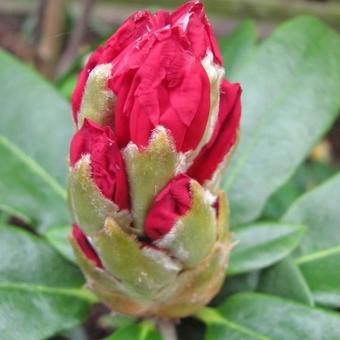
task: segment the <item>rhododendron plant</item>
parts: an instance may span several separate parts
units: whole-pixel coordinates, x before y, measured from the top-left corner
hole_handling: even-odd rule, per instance
[[[191,0],[173,12],[158,11],[154,14],[147,11],[139,11],[132,15],[105,44],[93,52],[81,73],[72,98],[73,116],[78,130],[73,137],[70,148],[69,198],[75,224],[70,238],[89,288],[114,311],[141,316],[181,317],[191,314],[210,301],[221,286],[233,241],[228,229],[228,209],[225,194],[219,191],[219,176],[237,138],[241,109],[239,84],[233,84],[226,80],[216,39],[200,2]]]
[[[79,1],[74,20],[61,20],[74,10],[74,1],[40,1],[39,11],[31,11],[28,2],[18,17],[16,1],[5,1],[13,10],[0,11],[6,25],[0,25],[0,126],[0,340],[74,339],[141,340],[197,340],[234,339],[316,340],[340,339],[340,224],[340,154],[338,133],[340,69],[339,34],[317,17],[295,16],[300,12],[322,14],[323,20],[336,27],[336,1],[313,2],[299,1],[300,6],[292,6],[292,1],[243,1],[247,6],[226,6],[236,1],[205,1],[206,8],[198,1],[187,1],[176,10],[177,1],[145,1],[145,6],[165,4],[171,11],[138,11],[123,22],[117,14],[128,12],[141,1],[105,1]],[[12,39],[28,29],[23,23],[32,17],[39,24],[29,45],[25,39]],[[85,49],[97,37],[102,45],[90,51]],[[115,33],[109,38],[107,23],[115,26]],[[293,16],[281,25],[276,20],[281,16]],[[218,42],[205,14],[205,9],[214,28]],[[258,20],[238,21],[249,15]]]

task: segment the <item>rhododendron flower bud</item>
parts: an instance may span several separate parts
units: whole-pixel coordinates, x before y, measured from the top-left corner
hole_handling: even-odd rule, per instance
[[[171,13],[164,11],[153,13],[141,10],[129,17],[111,38],[91,55],[80,76],[72,98],[73,115],[77,130],[71,142],[70,152],[69,199],[74,221],[73,232],[70,239],[89,286],[100,299],[115,311],[131,315],[175,318],[191,314],[210,301],[221,286],[232,242],[228,227],[228,211],[225,194],[219,191],[219,177],[237,138],[241,109],[239,84],[233,84],[224,78],[224,69],[216,40],[201,3],[197,1],[189,1]]]

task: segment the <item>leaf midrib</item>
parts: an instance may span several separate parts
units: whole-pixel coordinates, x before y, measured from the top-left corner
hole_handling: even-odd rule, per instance
[[[63,200],[66,200],[67,196],[66,190],[60,185],[54,177],[50,176],[46,170],[42,167],[33,159],[29,157],[6,137],[0,134],[0,144],[6,148],[10,152],[18,159],[26,165],[31,171],[35,173],[44,181],[50,186],[52,190],[58,194]]]
[[[339,246],[323,249],[310,254],[304,255],[299,257],[295,259],[295,263],[298,265],[299,265],[311,262],[322,259],[326,257],[331,256],[336,254],[340,254],[340,244]]]
[[[66,288],[54,287],[38,285],[24,283],[4,282],[0,282],[0,292],[4,290],[9,291],[21,291],[33,293],[40,293],[52,295],[59,295],[72,297],[81,299],[89,303],[93,303],[96,302],[96,298],[89,291],[82,288]]]
[[[249,328],[243,326],[228,319],[224,316],[220,314],[218,310],[208,307],[204,307],[196,316],[202,321],[209,325],[223,325],[233,330],[238,332],[252,337],[259,340],[272,340],[268,337],[256,332]]]

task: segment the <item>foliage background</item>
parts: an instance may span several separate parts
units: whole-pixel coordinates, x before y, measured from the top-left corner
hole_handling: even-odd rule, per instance
[[[218,36],[228,78],[241,83],[243,88],[243,112],[240,141],[225,173],[223,187],[228,194],[232,211],[231,227],[239,243],[232,255],[223,289],[210,305],[194,317],[182,320],[177,327],[179,339],[339,339],[340,335],[340,232],[339,114],[340,100],[339,92],[340,78],[339,1],[322,2],[297,0],[233,1],[212,0],[204,2]],[[66,199],[67,148],[73,131],[68,100],[80,68],[90,49],[110,34],[123,18],[137,8],[148,6],[155,9],[164,5],[172,7],[169,2],[109,1],[10,1],[0,0],[0,41],[3,49],[0,53],[0,292],[0,339],[98,339],[109,335],[111,339],[160,339],[151,322],[110,315],[83,286],[83,277],[73,262],[73,256],[66,240],[70,222]],[[298,14],[312,14],[317,17],[304,16],[294,17]]]

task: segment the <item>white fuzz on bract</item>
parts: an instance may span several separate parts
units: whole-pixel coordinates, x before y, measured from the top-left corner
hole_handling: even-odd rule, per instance
[[[217,120],[219,111],[220,93],[220,85],[225,73],[225,69],[214,62],[214,56],[211,50],[208,48],[206,55],[202,61],[202,65],[207,73],[210,83],[210,109],[208,122],[205,131],[204,135],[202,139],[202,146],[204,146],[210,139],[213,133]]]
[[[107,83],[111,76],[112,64],[110,63],[98,65],[90,72],[85,86],[81,103],[79,115],[79,127],[82,125],[83,119],[87,117],[91,118],[96,121],[101,120],[112,113],[115,100],[115,96],[113,92],[107,87]]]
[[[157,125],[152,131],[148,143],[149,146],[154,140],[158,134],[162,132],[168,136],[169,144],[170,147],[172,151],[174,151],[177,155],[177,164],[175,172],[174,176],[175,175],[176,175],[186,172],[189,166],[187,153],[177,152],[176,149],[172,136],[170,131],[163,126],[161,125]],[[134,153],[138,150],[138,146],[132,142],[130,141],[124,149],[122,154],[126,153],[129,154]]]
[[[166,234],[160,239],[155,242],[155,243],[158,247],[167,249],[171,248],[171,251],[174,257],[181,261],[185,262],[188,258],[189,252],[186,250],[178,244],[177,244],[175,248],[171,247],[177,238],[178,229],[181,229],[183,224],[181,220],[182,219],[178,219],[170,231]]]
[[[220,97],[220,85],[225,73],[224,68],[220,66],[214,62],[214,56],[211,50],[207,49],[206,55],[202,60],[202,65],[206,72],[209,79],[210,85],[210,106],[209,115],[205,131],[199,144],[196,149],[191,151],[187,153],[187,161],[188,167],[190,166],[203,147],[207,144],[212,136],[218,118]]]
[[[81,165],[85,163],[88,166],[92,165],[91,164],[91,157],[89,153],[85,153],[87,154],[82,154],[81,158],[78,160],[70,170],[72,170],[76,171],[80,169]]]
[[[213,193],[217,193],[220,189],[220,185],[224,171],[226,168],[230,158],[230,156],[232,153],[232,151],[235,146],[233,146],[225,156],[223,160],[219,164],[215,170],[211,178],[207,180],[203,183],[203,187],[209,190]]]
[[[186,155],[185,153],[180,153],[182,152],[178,153],[178,166],[176,167],[176,171],[175,175],[181,174],[186,172],[189,166]]]
[[[173,271],[177,272],[181,270],[183,268],[163,252],[149,247],[143,247],[142,249],[142,253],[143,253],[148,257],[162,265],[163,267],[169,271]]]
[[[208,189],[203,189],[202,187],[203,198],[204,202],[208,205],[211,206],[216,202],[217,198],[217,196],[212,194]]]

